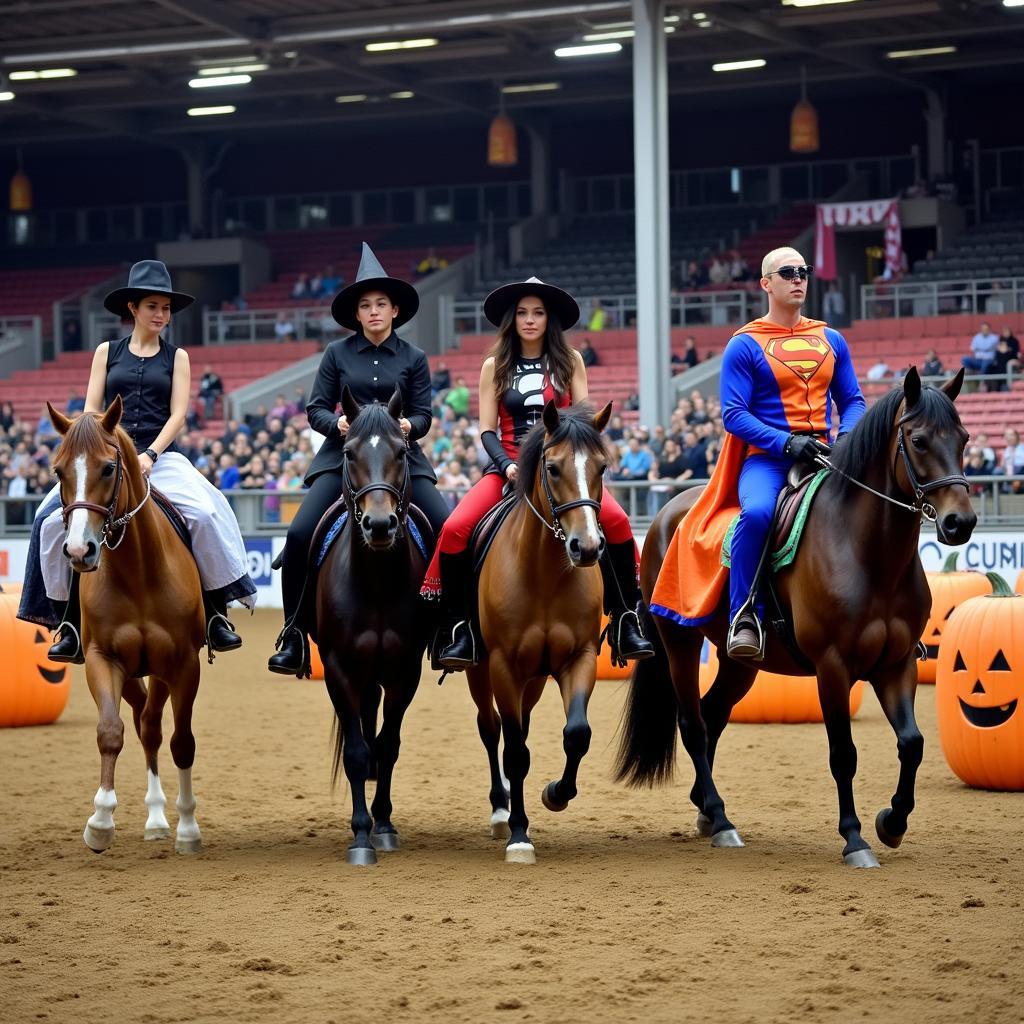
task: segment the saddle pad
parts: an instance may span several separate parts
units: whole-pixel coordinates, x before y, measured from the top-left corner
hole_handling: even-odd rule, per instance
[[[790,565],[795,559],[810,508],[817,491],[828,476],[828,471],[820,470],[811,479],[804,492],[790,530],[782,539],[782,543],[773,550],[771,561],[771,570],[776,572]],[[731,543],[738,515],[730,523],[723,543],[721,558],[722,566],[731,567]],[[780,500],[776,516],[785,503],[785,491]],[[776,530],[776,522],[773,522],[772,531],[774,537]]]
[[[167,496],[151,485],[151,496],[155,504],[164,514],[179,538],[190,552],[192,551],[192,540],[185,519],[175,507]]]
[[[330,525],[323,537],[314,565],[317,569],[322,565],[332,545],[340,534],[348,519],[349,514],[347,509],[341,512]],[[406,516],[406,526],[413,541],[425,560],[429,560],[431,555],[416,517]],[[425,519],[421,511],[416,509],[420,517]],[[415,507],[411,506],[409,512],[413,511]]]

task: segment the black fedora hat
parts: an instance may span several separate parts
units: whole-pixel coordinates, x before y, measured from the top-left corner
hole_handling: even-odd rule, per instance
[[[144,260],[134,264],[129,271],[128,285],[110,292],[104,299],[104,308],[125,320],[130,315],[126,304],[131,301],[136,303],[147,295],[157,294],[169,296],[172,314],[176,313],[195,302],[194,296],[184,293],[174,291],[168,269],[163,262],[155,260]]]
[[[378,290],[384,292],[399,309],[392,328],[396,329],[409,322],[416,314],[419,304],[419,296],[414,286],[406,281],[388,276],[368,244],[363,241],[361,259],[355,280],[340,291],[332,301],[331,312],[335,321],[342,326],[359,333],[362,329],[356,315],[359,299],[369,291]]]
[[[546,308],[559,322],[563,331],[567,331],[579,321],[580,309],[574,298],[566,291],[556,286],[545,283],[535,277],[531,277],[524,282],[508,284],[500,287],[491,292],[484,301],[484,311],[486,318],[495,326],[499,328],[508,310],[524,296],[535,295],[542,300]]]

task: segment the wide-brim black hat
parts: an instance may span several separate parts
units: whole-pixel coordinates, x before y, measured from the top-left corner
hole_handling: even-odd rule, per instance
[[[194,296],[175,291],[172,286],[170,275],[165,263],[155,260],[144,260],[133,265],[129,272],[128,285],[110,292],[104,299],[104,308],[124,319],[129,317],[128,302],[137,302],[149,295],[157,294],[169,296],[172,314],[176,313],[192,304],[195,300]]]
[[[504,285],[491,292],[484,301],[483,307],[486,318],[496,327],[500,327],[508,310],[524,296],[535,295],[542,300],[549,314],[554,316],[559,322],[563,331],[567,331],[579,321],[580,309],[575,299],[566,291],[556,286],[545,283],[534,276],[523,282]]]
[[[368,244],[363,242],[360,263],[355,280],[340,291],[333,299],[331,309],[332,316],[338,324],[358,333],[363,329],[356,316],[359,299],[367,292],[377,290],[384,292],[399,309],[393,323],[393,329],[397,329],[411,320],[419,308],[419,296],[414,286],[406,281],[388,276]]]

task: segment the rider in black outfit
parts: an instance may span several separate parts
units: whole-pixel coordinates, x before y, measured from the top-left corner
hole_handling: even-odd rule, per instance
[[[282,582],[285,623],[278,652],[269,659],[268,669],[279,674],[300,675],[306,656],[308,622],[299,608],[306,577],[310,545],[315,528],[326,511],[341,496],[344,436],[350,424],[336,412],[345,384],[360,405],[378,401],[385,405],[398,387],[402,396],[403,412],[402,427],[410,441],[409,462],[412,501],[424,512],[437,536],[448,514],[448,507],[437,491],[435,474],[416,440],[428,433],[432,420],[430,372],[424,351],[398,337],[393,331],[411,320],[420,304],[415,287],[404,281],[389,277],[365,242],[357,279],[338,294],[332,302],[332,316],[341,325],[357,333],[332,343],[325,350],[306,410],[311,428],[327,437],[304,480],[309,488],[289,529],[284,554]]]

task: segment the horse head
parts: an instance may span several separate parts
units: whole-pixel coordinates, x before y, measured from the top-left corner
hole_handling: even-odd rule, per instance
[[[342,394],[342,409],[350,424],[344,448],[344,496],[350,512],[368,547],[374,550],[388,550],[395,546],[406,514],[411,484],[408,463],[408,442],[399,422],[402,415],[402,397],[397,389],[386,407],[376,403],[360,407],[346,384]]]
[[[897,481],[901,487],[913,493],[917,504],[934,509],[938,539],[944,544],[961,545],[969,540],[978,518],[971,505],[967,481],[963,474],[963,457],[968,435],[953,404],[962,387],[964,372],[962,368],[938,388],[923,387],[916,367],[911,366],[904,379],[902,410],[896,422],[891,455]]]
[[[587,404],[561,411],[550,400],[543,409],[543,435],[537,434],[530,454],[524,441],[520,467],[520,487],[527,493],[533,491],[533,504],[550,514],[553,533],[564,544],[570,563],[577,567],[593,566],[606,548],[606,542],[598,521],[603,490],[603,475],[607,467],[607,454],[601,435],[609,419],[612,407],[610,402],[597,415]]]
[[[122,484],[126,471],[138,467],[134,450],[124,433],[118,429],[122,414],[122,400],[118,395],[102,414],[84,413],[74,419],[68,418],[47,402],[51,422],[63,439],[54,460],[54,471],[59,483],[67,534],[62,550],[76,572],[91,572],[98,569],[103,546],[112,522],[118,514],[119,506],[127,501],[127,492],[122,496]]]

